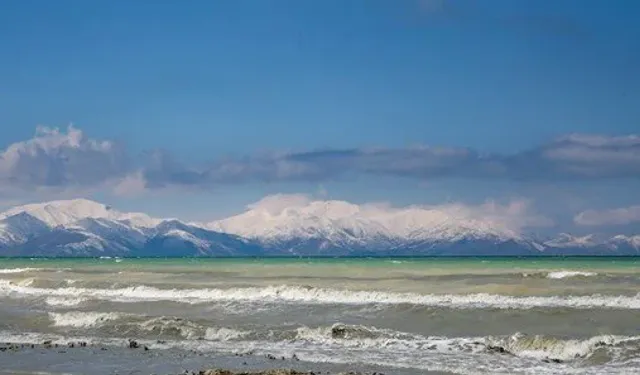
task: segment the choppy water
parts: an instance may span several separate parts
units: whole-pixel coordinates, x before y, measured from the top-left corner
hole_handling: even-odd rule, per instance
[[[482,373],[529,374],[640,374],[640,259],[628,258],[516,259],[452,259],[432,258],[426,259],[168,259],[0,260],[0,341],[27,342],[81,340],[120,345],[125,338],[138,338],[155,349],[178,348],[203,352],[268,354],[290,357],[294,354],[304,361],[375,364],[415,370],[416,375],[426,370],[470,374]]]

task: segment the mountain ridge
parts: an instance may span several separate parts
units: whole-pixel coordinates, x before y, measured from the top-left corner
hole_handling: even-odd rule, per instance
[[[301,199],[282,202],[264,200],[250,207],[245,213],[208,223],[189,223],[174,219],[158,219],[142,213],[121,212],[101,203],[85,199],[61,200],[14,207],[0,214],[0,256],[339,256],[504,255],[640,255],[640,236],[618,235],[598,240],[595,235],[575,236],[565,233],[541,241],[524,234],[517,222],[511,224],[510,209],[488,207],[489,216],[484,217],[461,206],[452,205],[440,210],[415,206],[399,209],[376,205],[357,205],[340,201],[312,201]]]

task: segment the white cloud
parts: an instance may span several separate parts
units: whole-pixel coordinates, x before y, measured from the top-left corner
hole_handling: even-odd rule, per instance
[[[595,163],[599,162],[608,163],[633,163],[640,164],[640,137],[636,135],[609,137],[601,135],[585,134],[573,134],[559,138],[546,149],[543,154],[550,159],[563,162],[586,163]]]
[[[634,206],[605,210],[586,210],[581,212],[574,217],[574,222],[579,225],[586,226],[624,225],[640,222],[640,205],[636,205]]]
[[[146,186],[146,180],[142,172],[135,172],[125,177],[121,180],[115,182],[115,186],[113,187],[113,191],[116,195],[123,196],[133,196],[141,194],[148,190]]]
[[[36,189],[45,187],[61,188],[94,186],[124,174],[128,167],[126,154],[116,143],[109,141],[92,139],[85,136],[81,130],[69,126],[65,132],[56,128],[38,127],[32,139],[12,144],[0,153],[0,183],[5,187],[11,187],[21,189]]]
[[[451,178],[555,181],[559,180],[624,178],[638,179],[640,175],[640,137],[636,135],[613,137],[601,135],[572,134],[559,138],[528,151],[511,154],[483,154],[470,149],[433,146],[421,146],[401,148],[361,148],[316,150],[288,153],[276,153],[214,160],[204,164],[183,164],[167,152],[157,151],[146,154],[146,158],[130,158],[126,149],[114,141],[89,138],[79,129],[69,125],[65,132],[56,128],[38,127],[32,139],[12,144],[0,153],[0,188],[28,189],[51,188],[55,189],[89,187],[105,189],[105,184],[116,189],[117,194],[127,194],[131,191],[158,190],[181,188],[208,189],[221,184],[238,184],[252,182],[306,182],[318,184],[348,176],[393,177],[417,179],[423,181]]]
[[[258,201],[247,206],[251,210],[266,212],[274,216],[282,213],[282,211],[288,208],[300,208],[306,206],[312,201],[311,198],[304,194],[276,194],[265,197]]]

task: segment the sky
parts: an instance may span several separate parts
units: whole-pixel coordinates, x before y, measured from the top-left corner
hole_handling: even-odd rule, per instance
[[[527,202],[527,208],[552,220],[554,229],[586,234],[595,231],[640,233],[640,23],[640,2],[629,0],[388,0],[138,1],[25,0],[0,2],[0,207],[46,200],[87,197],[127,210],[191,220],[212,220],[243,211],[247,205],[274,194],[305,194],[316,199],[337,199],[356,203],[387,202],[393,206]]]

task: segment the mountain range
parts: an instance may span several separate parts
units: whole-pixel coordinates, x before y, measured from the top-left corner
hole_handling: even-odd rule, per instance
[[[15,207],[0,214],[0,256],[99,256],[124,257],[161,256],[458,256],[613,255],[640,255],[640,236],[617,235],[612,237],[578,236],[562,233],[550,238],[541,239],[525,234],[498,220],[488,220],[465,215],[437,212],[418,207],[391,210],[369,206],[365,207],[341,201],[319,201],[274,208],[257,206],[239,215],[208,223],[191,223],[173,219],[157,219],[142,213],[121,212],[103,204],[84,199],[45,202]]]

